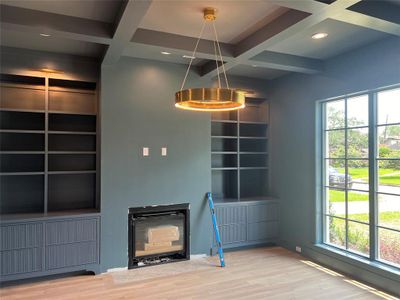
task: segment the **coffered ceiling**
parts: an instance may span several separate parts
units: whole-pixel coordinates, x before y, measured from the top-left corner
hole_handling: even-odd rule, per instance
[[[37,10],[49,13],[57,14],[105,22],[113,23],[121,8],[121,0],[115,0],[108,1],[100,0],[36,0],[1,0],[1,4],[22,8]]]
[[[216,25],[218,29],[218,37],[220,41],[227,43],[234,43],[238,42],[243,38],[253,33],[275,18],[287,11],[288,9],[276,5],[269,1],[239,1],[154,1],[144,17],[140,25],[141,28],[170,33],[197,38],[203,21],[202,12],[205,7],[213,7],[217,9],[218,17],[217,15]],[[203,34],[203,39],[213,40],[214,34],[211,26]]]
[[[250,0],[202,1],[192,0],[180,1],[158,0],[139,1],[135,0],[1,0],[0,12],[1,46],[54,52],[82,56],[94,57],[106,65],[116,63],[121,56],[135,57],[182,64],[187,64],[189,60],[182,55],[191,55],[203,22],[202,9],[209,6],[217,8],[217,28],[227,74],[267,79],[273,79],[294,72],[310,74],[321,72],[327,59],[386,38],[400,38],[400,1],[396,0],[319,0]],[[215,77],[218,72],[215,65],[212,27],[206,28],[194,62],[199,73],[205,77]],[[328,34],[326,38],[318,40],[311,39],[313,33],[324,32]],[[171,53],[166,56],[160,52]]]
[[[389,36],[389,34],[369,29],[364,27],[330,19],[325,20],[296,34],[270,47],[271,52],[272,51],[295,55],[311,58],[323,60],[327,59],[341,53],[347,52],[356,48]],[[309,37],[318,32],[325,32],[329,34],[327,38],[322,40],[315,40]],[[296,44],[296,48],[292,46]]]

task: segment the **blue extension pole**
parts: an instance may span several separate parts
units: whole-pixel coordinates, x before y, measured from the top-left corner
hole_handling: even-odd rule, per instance
[[[208,192],[207,195],[208,200],[212,218],[213,226],[218,247],[218,251],[221,267],[225,267],[224,255],[223,253],[222,244],[220,236],[216,218],[213,200],[212,201],[212,196],[210,192]]]

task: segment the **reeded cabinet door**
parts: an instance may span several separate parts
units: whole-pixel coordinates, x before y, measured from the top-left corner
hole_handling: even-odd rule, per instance
[[[248,241],[253,242],[273,239],[277,238],[278,234],[278,206],[276,202],[271,202],[267,203],[261,203],[248,206]]]
[[[23,273],[28,273],[42,271],[43,253],[43,223],[39,222],[28,222],[30,223],[9,224],[0,226],[0,264],[1,276],[13,275]]]
[[[51,221],[46,223],[46,269],[48,270],[81,265],[98,263],[98,244],[99,240],[98,235],[99,218],[92,218],[90,219],[75,219]]]
[[[218,225],[220,232],[222,243],[224,245],[243,242],[246,241],[247,228],[246,219],[246,206],[239,205],[237,206],[220,206],[216,207],[216,213]]]

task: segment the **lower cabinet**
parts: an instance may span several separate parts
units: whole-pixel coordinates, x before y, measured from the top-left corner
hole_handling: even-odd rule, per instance
[[[60,217],[45,217],[33,219],[2,221],[0,225],[0,263],[0,281],[7,281],[54,274],[83,270],[92,271],[96,273],[99,271],[99,253],[100,217],[97,213],[92,215]]]
[[[225,249],[255,245],[269,244],[273,244],[277,242],[278,234],[278,226],[279,212],[277,200],[262,200],[258,201],[252,201],[217,203],[215,205],[215,210],[219,229],[223,246]],[[212,252],[215,251],[216,244],[215,239],[212,248]]]

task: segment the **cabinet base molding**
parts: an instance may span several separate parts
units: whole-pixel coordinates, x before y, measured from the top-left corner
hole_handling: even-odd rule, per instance
[[[80,272],[90,272],[96,275],[101,273],[99,264],[92,264],[88,265],[84,265],[80,266],[70,267],[59,269],[45,271],[41,271],[29,273],[13,274],[14,275],[1,276],[1,283],[10,283],[14,281],[36,278],[45,277],[55,275],[66,274]]]

